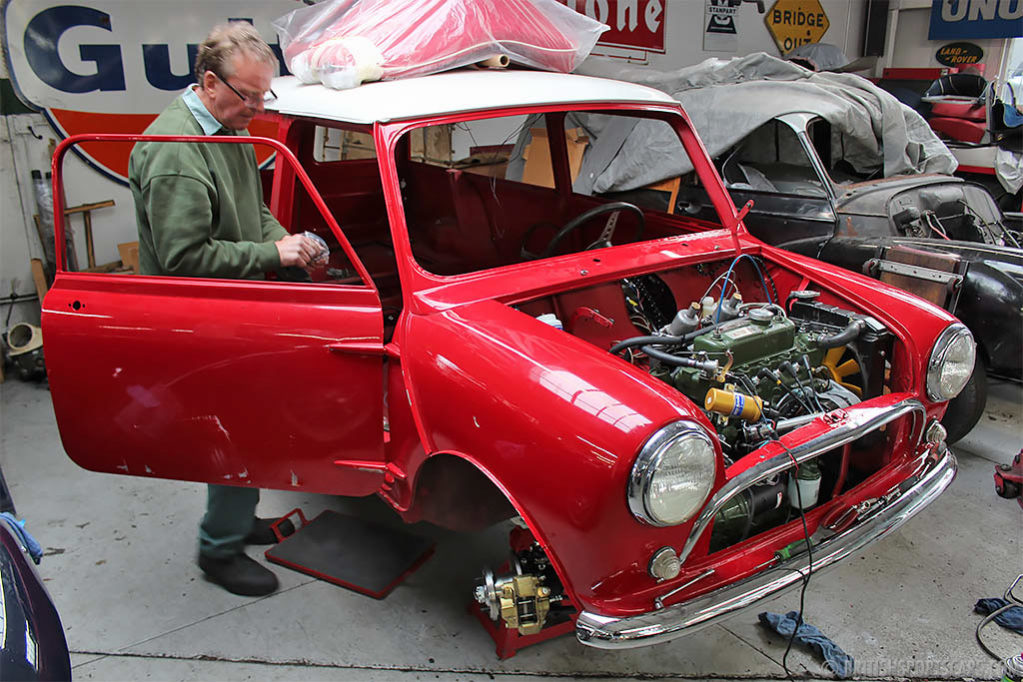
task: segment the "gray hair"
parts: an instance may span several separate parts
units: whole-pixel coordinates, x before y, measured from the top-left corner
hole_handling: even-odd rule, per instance
[[[271,49],[252,25],[242,20],[217,25],[210,32],[200,45],[197,53],[195,65],[195,75],[197,82],[201,84],[206,70],[225,78],[230,77],[233,73],[231,61],[236,54],[243,53],[255,59],[273,65],[276,69],[277,59]]]

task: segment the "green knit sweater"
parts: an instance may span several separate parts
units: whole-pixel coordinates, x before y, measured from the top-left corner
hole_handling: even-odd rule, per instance
[[[280,267],[279,255],[273,242],[288,234],[265,206],[253,146],[240,144],[167,143],[149,142],[136,144],[130,158],[129,180],[135,203],[139,242],[140,274],[225,278],[261,279],[266,272]],[[146,129],[145,134],[203,135],[203,130],[180,96]],[[238,134],[221,128],[220,134]]]

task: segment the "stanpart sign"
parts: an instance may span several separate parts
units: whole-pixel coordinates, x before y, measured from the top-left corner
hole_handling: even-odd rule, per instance
[[[141,133],[168,103],[194,81],[191,70],[198,44],[213,25],[229,19],[250,20],[268,41],[276,44],[276,34],[269,22],[296,8],[296,0],[219,0],[215,2],[192,0],[98,0],[75,4],[53,0],[6,0],[2,5],[8,69],[18,95],[29,104],[43,111],[60,136],[86,132]],[[128,145],[83,145],[81,152],[87,162],[120,183],[126,180],[129,149]],[[249,129],[254,134],[272,133],[256,124]]]
[[[610,26],[610,30],[603,33],[597,44],[602,46],[639,49],[650,52],[665,53],[664,23],[667,0],[559,0],[564,4],[576,11]]]

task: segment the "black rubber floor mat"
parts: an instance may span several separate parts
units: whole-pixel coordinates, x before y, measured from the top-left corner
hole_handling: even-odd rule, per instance
[[[265,552],[265,557],[270,561],[379,599],[383,598],[408,575],[417,569],[432,555],[435,544],[433,540],[371,522],[360,518],[347,516],[329,510],[324,512],[281,542]]]

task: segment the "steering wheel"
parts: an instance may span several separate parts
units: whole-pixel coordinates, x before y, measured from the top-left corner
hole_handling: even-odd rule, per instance
[[[535,226],[526,232],[523,238],[523,245],[521,251],[523,258],[531,260],[550,257],[561,242],[571,233],[600,215],[611,213],[598,239],[587,246],[585,250],[609,247],[613,245],[611,241],[615,231],[618,217],[622,210],[626,210],[635,214],[639,218],[634,240],[642,239],[645,229],[645,217],[643,211],[636,205],[626,202],[610,202],[590,209],[580,214],[562,226],[539,255],[534,254],[526,250],[525,245],[529,238],[541,224]]]

